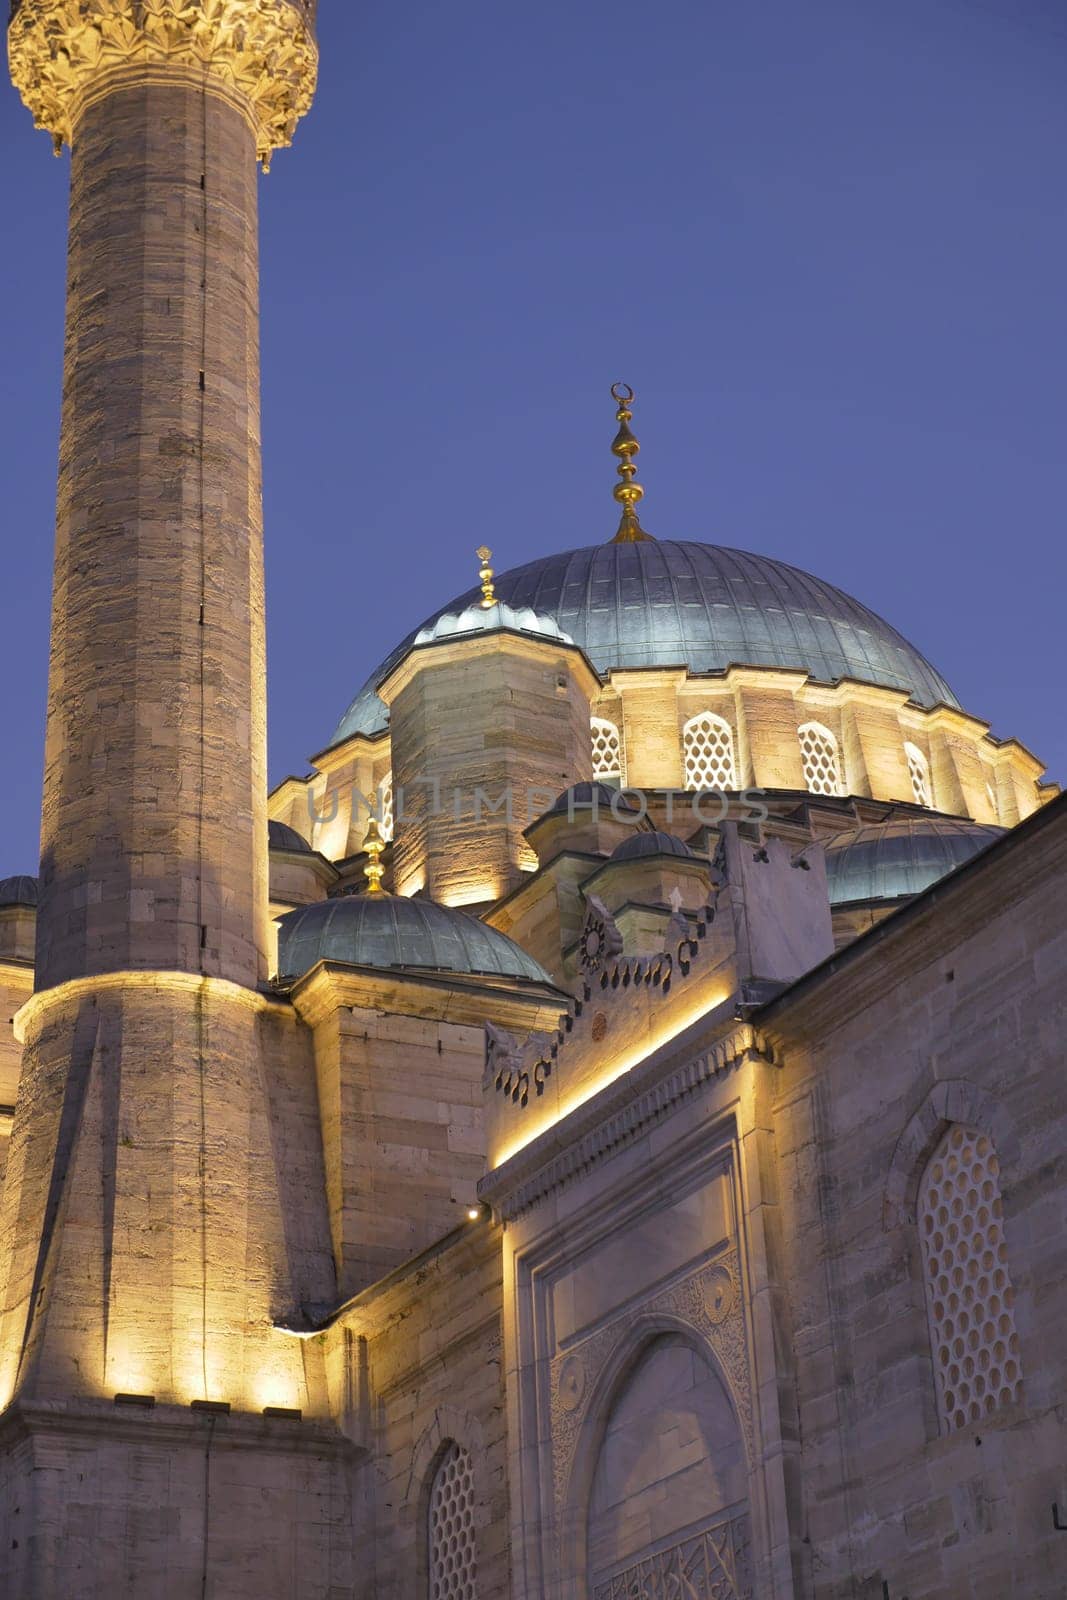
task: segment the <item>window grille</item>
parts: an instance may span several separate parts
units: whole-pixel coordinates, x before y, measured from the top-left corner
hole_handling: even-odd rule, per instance
[[[691,790],[729,791],[737,788],[733,735],[729,724],[722,718],[710,712],[703,712],[687,721],[683,730],[683,743],[686,789]]]
[[[621,785],[624,781],[622,746],[619,728],[610,720],[595,717],[591,719],[593,780],[614,782]]]
[[[475,1541],[473,1463],[469,1452],[452,1442],[439,1463],[432,1485],[429,1503],[429,1600],[476,1600],[476,1552]]]
[[[798,732],[802,755],[805,782],[810,793],[839,797],[844,791],[837,742],[833,734],[821,724],[812,722],[799,727]]]
[[[949,1433],[1017,1401],[1021,1393],[1020,1355],[1004,1236],[998,1159],[989,1137],[963,1125],[952,1125],[933,1154],[920,1183],[918,1215],[941,1430]]]
[[[931,809],[933,803],[929,764],[923,752],[910,742],[905,742],[905,750],[915,803]]]

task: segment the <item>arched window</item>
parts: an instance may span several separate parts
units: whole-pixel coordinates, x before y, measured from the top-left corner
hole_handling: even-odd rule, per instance
[[[941,1430],[947,1434],[1018,1400],[1021,1386],[1020,1358],[1003,1226],[998,1160],[990,1138],[972,1128],[953,1123],[934,1152],[919,1184],[918,1217]]]
[[[473,1467],[470,1453],[452,1441],[440,1457],[430,1492],[428,1512],[428,1600],[476,1600],[476,1558]]]
[[[378,785],[375,797],[375,805],[381,836],[384,842],[388,843],[392,841],[394,834],[394,798],[391,772],[388,772]]]
[[[625,780],[621,735],[617,725],[603,718],[593,717],[591,721],[593,776],[594,780],[622,785]]]
[[[816,722],[808,722],[797,729],[802,754],[804,777],[808,790],[816,794],[840,796],[844,791],[837,741],[828,728]]]
[[[728,722],[710,711],[698,714],[687,721],[683,729],[683,747],[685,767],[685,782],[687,790],[733,790],[738,788],[734,755],[733,733]]]
[[[904,746],[915,802],[924,807],[931,808],[933,803],[929,764],[923,752],[911,742],[906,741]]]

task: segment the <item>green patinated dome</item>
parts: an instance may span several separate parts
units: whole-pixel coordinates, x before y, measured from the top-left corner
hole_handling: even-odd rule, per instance
[[[321,960],[380,969],[403,968],[489,976],[542,984],[552,982],[543,969],[512,940],[468,913],[426,899],[380,894],[339,897],[300,908],[279,918],[279,975],[290,979],[302,976]]]
[[[1005,830],[967,820],[927,816],[897,818],[886,822],[861,826],[838,835],[826,842],[826,869],[831,904],[836,907],[864,902],[905,899],[921,893],[998,839]]]

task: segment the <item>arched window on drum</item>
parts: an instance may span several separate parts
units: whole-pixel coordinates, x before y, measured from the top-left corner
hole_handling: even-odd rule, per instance
[[[805,783],[810,792],[830,796],[839,796],[845,793],[837,740],[831,731],[817,722],[808,722],[797,729],[801,750]]]
[[[618,726],[610,720],[593,716],[590,721],[592,744],[593,777],[595,781],[607,783],[621,788],[625,781],[622,741]]]
[[[686,789],[690,791],[704,790],[730,791],[738,788],[732,729],[726,719],[706,710],[689,719],[683,727],[683,747]]]

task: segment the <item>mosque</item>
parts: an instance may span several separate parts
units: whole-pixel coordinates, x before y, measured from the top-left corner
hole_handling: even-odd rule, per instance
[[[71,165],[67,328],[39,876],[0,886],[0,1594],[22,1600],[1056,1600],[1067,1595],[1067,1120],[1062,1090],[1067,982],[1067,802],[1020,743],[995,736],[923,654],[864,604],[798,567],[661,529],[642,507],[633,390],[615,385],[615,504],[582,547],[498,572],[482,546],[474,586],[411,629],[357,691],[308,771],[267,792],[259,407],[257,176],[310,108],[316,80],[315,0],[13,0],[8,49],[15,88]]]

